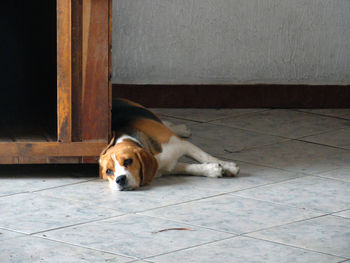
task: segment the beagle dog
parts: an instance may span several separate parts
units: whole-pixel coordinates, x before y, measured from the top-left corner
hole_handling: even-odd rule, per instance
[[[228,162],[217,159],[181,137],[189,137],[191,134],[185,125],[174,125],[170,123],[161,121],[159,117],[141,105],[131,101],[123,99],[113,100],[112,113],[112,128],[114,135],[107,147],[101,152],[99,161],[100,167],[100,174],[103,179],[108,179],[112,185],[117,187],[120,190],[132,190],[148,184],[157,176],[165,174],[184,174],[210,177],[215,178],[225,176],[233,176],[238,174],[240,168],[233,162]],[[179,158],[183,156],[187,156],[199,162],[199,164],[191,164],[178,162]]]

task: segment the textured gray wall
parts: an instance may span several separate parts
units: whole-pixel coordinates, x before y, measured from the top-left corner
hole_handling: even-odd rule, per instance
[[[281,83],[294,84],[298,83],[311,84],[350,84],[350,0],[113,0],[113,83],[142,84],[221,84]]]

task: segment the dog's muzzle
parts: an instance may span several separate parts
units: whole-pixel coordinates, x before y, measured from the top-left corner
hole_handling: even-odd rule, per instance
[[[116,179],[116,182],[120,188],[124,188],[127,184],[127,179],[126,175],[120,175],[122,176],[118,176]]]

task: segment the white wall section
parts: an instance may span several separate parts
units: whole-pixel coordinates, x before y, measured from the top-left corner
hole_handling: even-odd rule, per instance
[[[350,0],[113,0],[113,83],[138,84],[243,84],[266,83],[291,84],[350,84]]]

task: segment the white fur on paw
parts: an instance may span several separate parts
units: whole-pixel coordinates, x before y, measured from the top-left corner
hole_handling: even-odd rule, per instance
[[[220,164],[216,163],[211,163],[206,165],[207,174],[205,175],[208,177],[216,178],[221,177],[224,175],[224,171],[222,166]]]
[[[226,176],[233,176],[238,175],[238,174],[240,170],[240,168],[233,162],[222,162],[221,164],[223,168],[224,174]]]

